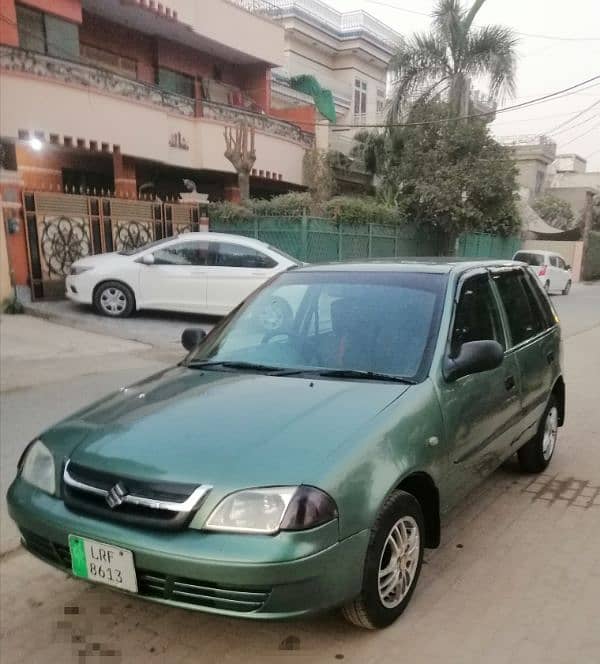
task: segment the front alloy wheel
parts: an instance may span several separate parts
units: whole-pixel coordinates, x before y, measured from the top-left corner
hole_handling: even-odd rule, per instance
[[[132,292],[126,285],[119,282],[110,281],[100,285],[97,289],[94,296],[94,304],[98,312],[106,316],[115,317],[125,317],[130,315],[134,308],[134,297]]]
[[[389,497],[383,507],[373,527],[364,567],[362,589],[360,595],[342,609],[344,617],[350,622],[363,628],[374,629],[386,627],[397,619],[409,603],[420,573],[422,563],[424,546],[424,520],[419,502],[411,495],[399,490]]]

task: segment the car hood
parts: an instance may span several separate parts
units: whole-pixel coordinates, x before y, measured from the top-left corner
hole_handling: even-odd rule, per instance
[[[108,253],[98,254],[84,257],[74,262],[73,265],[84,267],[98,267],[106,264],[113,263],[116,261],[129,262],[138,256],[128,256],[115,252],[110,252]]]
[[[42,438],[55,448],[55,453],[84,465],[128,477],[150,480],[157,479],[235,487],[265,484],[299,484],[314,481],[325,460],[350,437],[408,389],[407,385],[369,381],[315,379],[201,370],[177,367],[153,376],[82,410],[45,433]]]

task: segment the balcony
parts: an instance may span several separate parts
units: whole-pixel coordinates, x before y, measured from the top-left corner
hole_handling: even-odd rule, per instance
[[[216,102],[190,98],[166,91],[158,87],[127,78],[108,70],[77,62],[11,47],[0,46],[0,70],[27,75],[70,86],[87,88],[106,95],[121,97],[130,101],[159,108],[171,114],[188,118],[201,117],[227,124],[234,124],[243,120],[260,132],[295,142],[306,148],[313,147],[314,134],[303,131],[296,125],[261,113],[257,113],[233,106]]]
[[[50,143],[79,147],[89,145],[91,150],[107,149],[111,145],[117,147],[123,155],[189,169],[231,173],[234,168],[224,156],[223,127],[245,121],[256,129],[257,172],[276,173],[281,181],[298,185],[303,184],[302,161],[305,150],[313,146],[315,138],[313,133],[304,131],[297,125],[275,117],[236,106],[178,95],[105,69],[7,46],[0,46],[0,110],[3,137],[16,139],[20,136],[31,135],[47,137]]]
[[[339,38],[366,37],[371,39],[392,53],[400,40],[400,35],[386,25],[369,14],[361,10],[349,12],[339,12],[319,0],[227,0],[252,13],[277,19],[287,16],[303,16],[324,26],[335,32]]]

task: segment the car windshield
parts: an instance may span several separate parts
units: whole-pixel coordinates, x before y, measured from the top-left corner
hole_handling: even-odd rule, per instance
[[[144,245],[130,249],[118,251],[120,255],[130,256],[135,255],[152,248],[160,246],[165,243],[174,240],[178,236],[169,236]]]
[[[336,271],[301,270],[283,273],[254,295],[235,313],[223,322],[186,361],[187,366],[220,370],[251,370],[291,374],[312,373],[342,378],[397,379],[412,382],[419,381],[427,374],[437,334],[447,278],[444,274],[392,271]]]

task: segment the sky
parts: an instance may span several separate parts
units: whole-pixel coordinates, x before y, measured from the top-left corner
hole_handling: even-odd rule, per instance
[[[499,107],[522,102],[565,88],[600,74],[600,0],[487,0],[476,17],[477,25],[498,24],[511,28],[518,33],[518,48],[517,89],[515,98],[501,100]],[[600,79],[573,94],[525,108],[499,114],[490,127],[497,136],[528,134],[546,134],[557,143],[557,153],[575,153],[587,159],[587,171],[600,171]],[[427,30],[430,24],[429,16],[436,0],[324,0],[339,11],[362,9],[382,21],[391,28],[404,35]],[[553,39],[529,36],[544,35]],[[472,0],[463,0],[469,7]],[[596,102],[597,106],[586,110]]]

